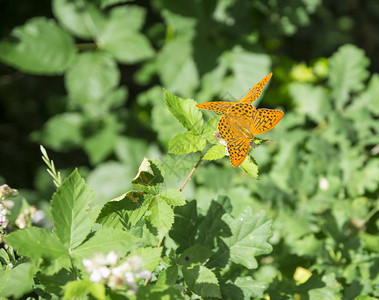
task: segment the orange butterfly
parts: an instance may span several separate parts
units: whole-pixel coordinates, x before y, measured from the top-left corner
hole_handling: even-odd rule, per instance
[[[238,103],[248,103],[250,104],[256,100],[260,95],[263,89],[266,85],[272,76],[272,73],[270,73],[260,81],[252,88],[250,90],[242,99],[238,99],[236,102],[220,101],[211,102],[203,103],[196,105],[198,108],[216,111],[218,113],[223,114],[227,114],[228,109],[232,106]]]
[[[254,86],[242,100],[238,100],[236,103],[230,102],[210,102],[202,104],[198,104],[197,107],[216,111],[227,115],[221,117],[218,123],[218,130],[221,137],[227,144],[227,149],[229,153],[231,164],[235,167],[239,166],[246,158],[250,148],[250,141],[254,141],[254,135],[260,134],[269,130],[279,123],[284,113],[279,110],[275,110],[264,108],[257,109],[250,104],[257,99],[261,93],[262,89],[266,85],[272,74],[271,73]]]

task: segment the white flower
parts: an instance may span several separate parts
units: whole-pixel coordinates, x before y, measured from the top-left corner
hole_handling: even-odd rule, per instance
[[[83,259],[82,262],[84,266],[85,266],[88,271],[91,271],[93,268],[93,264],[92,260],[88,259]]]
[[[141,257],[139,256],[134,255],[134,256],[129,257],[126,261],[130,266],[132,270],[139,270],[142,265],[143,261]]]
[[[112,251],[110,252],[109,252],[106,258],[108,263],[108,264],[112,266],[116,264],[119,258],[119,257],[116,252]]]
[[[319,188],[324,191],[328,190],[329,188],[329,181],[324,177],[323,177],[319,179]]]
[[[137,272],[136,272],[135,276],[139,278],[146,279],[150,279],[151,277],[151,272],[150,272],[146,270],[141,270]]]
[[[135,282],[135,278],[133,273],[129,271],[128,273],[127,271],[124,275],[125,280],[127,284],[131,286],[132,284],[133,286]]]
[[[95,269],[96,270],[93,270],[90,276],[90,281],[93,282],[100,282],[102,280],[102,276],[99,270]]]
[[[40,223],[44,218],[45,220],[45,213],[41,210],[37,210],[33,216],[32,217],[32,222],[36,224],[36,223]]]
[[[111,272],[111,270],[107,267],[103,266],[105,267],[101,267],[98,269],[100,273],[103,278],[108,278],[110,276]]]
[[[121,264],[120,266],[112,268],[112,271],[111,271],[113,275],[120,277],[123,277],[124,272],[125,274],[124,268]]]

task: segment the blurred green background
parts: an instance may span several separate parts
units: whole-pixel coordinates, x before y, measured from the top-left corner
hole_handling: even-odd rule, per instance
[[[0,181],[20,190],[30,203],[40,203],[49,199],[54,188],[40,158],[39,145],[44,145],[60,171],[66,174],[78,167],[102,203],[127,191],[143,157],[158,158],[164,162],[169,174],[166,184],[171,188],[180,187],[199,154],[177,157],[165,154],[169,139],[184,130],[164,106],[163,88],[184,98],[192,98],[199,102],[238,99],[268,73],[273,72],[273,78],[257,104],[261,107],[278,108],[286,111],[283,119],[276,128],[261,137],[273,140],[250,152],[259,164],[260,181],[251,179],[239,169],[232,168],[227,158],[202,164],[185,190],[187,199],[196,198],[201,208],[206,208],[212,198],[223,194],[231,199],[235,216],[248,205],[255,209],[264,208],[274,220],[274,264],[268,264],[257,276],[272,281],[271,290],[283,290],[285,278],[291,281],[296,267],[301,266],[318,272],[326,290],[321,292],[350,299],[362,293],[379,294],[378,257],[373,255],[379,251],[378,230],[379,134],[379,57],[379,1],[347,0],[235,1],[231,0],[177,1],[63,0],[30,2],[32,1],[1,1],[0,35],[0,106]],[[215,117],[215,113],[204,112],[205,118]]]

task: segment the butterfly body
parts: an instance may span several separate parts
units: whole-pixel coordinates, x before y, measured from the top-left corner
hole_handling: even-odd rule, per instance
[[[239,166],[245,159],[249,151],[251,144],[254,144],[254,135],[260,134],[265,132],[276,126],[283,116],[283,111],[264,108],[257,109],[250,104],[257,99],[261,93],[263,88],[271,77],[271,72],[256,85],[241,99],[236,102],[229,102],[221,101],[198,104],[197,107],[215,111],[225,115],[220,118],[218,125],[218,130],[221,137],[226,143],[231,163],[235,167]]]

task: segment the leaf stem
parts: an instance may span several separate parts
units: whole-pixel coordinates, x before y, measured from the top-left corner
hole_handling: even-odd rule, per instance
[[[203,157],[201,153],[200,156],[200,157],[197,163],[193,168],[188,176],[179,190],[181,192],[184,188],[188,182],[191,178],[194,173],[199,165],[202,161]]]

